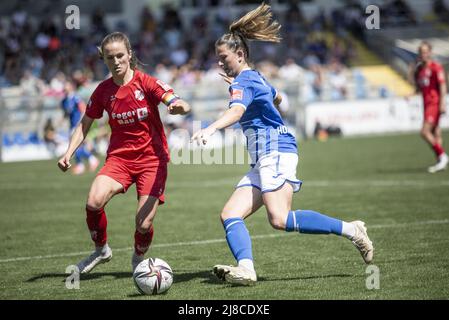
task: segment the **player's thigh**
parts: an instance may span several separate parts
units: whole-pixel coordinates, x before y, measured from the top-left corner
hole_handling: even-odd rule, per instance
[[[94,180],[91,186],[88,197],[87,202],[87,206],[92,209],[99,209],[105,206],[107,203],[115,194],[123,192],[124,189],[122,184],[108,176],[104,175],[98,175]]]
[[[145,196],[156,197],[162,205],[165,201],[165,197],[164,195],[167,176],[167,163],[161,162],[162,163],[147,165],[145,164],[144,166],[140,165],[135,167],[135,171],[133,171],[133,176],[136,183],[136,188],[139,198]]]
[[[262,198],[267,211],[268,218],[271,225],[276,229],[285,229],[285,225],[288,214],[291,209],[292,198],[293,194],[293,188],[291,184],[287,182],[281,187],[277,190],[269,192],[263,193]]]
[[[225,205],[221,213],[221,220],[223,221],[229,218],[234,218],[239,217],[243,219],[249,216],[260,208],[263,204],[262,195],[259,189],[249,186],[243,186],[245,187],[240,187],[235,190]]]
[[[149,230],[153,222],[153,220],[156,214],[159,203],[159,198],[152,196],[147,195],[143,195],[138,197],[138,205],[136,217],[136,228],[141,231],[145,232]]]

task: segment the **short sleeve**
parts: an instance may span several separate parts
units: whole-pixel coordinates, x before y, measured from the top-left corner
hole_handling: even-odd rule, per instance
[[[145,82],[144,80],[145,89],[151,100],[155,101],[157,106],[161,102],[167,104],[173,95],[173,89],[167,84],[161,80],[152,77],[145,74]]]
[[[437,82],[440,84],[445,83],[445,76],[443,67],[440,65],[439,64],[436,68],[435,73],[436,71]]]
[[[237,85],[231,85],[229,89],[230,94],[230,98],[229,107],[230,108],[236,105],[240,105],[241,106],[246,110],[246,109],[252,102],[254,98],[253,93],[253,91],[251,87],[245,87]]]
[[[91,118],[95,119],[99,119],[103,116],[104,108],[104,103],[101,98],[101,93],[99,87],[97,87],[91,96],[89,101],[86,107],[86,115]]]

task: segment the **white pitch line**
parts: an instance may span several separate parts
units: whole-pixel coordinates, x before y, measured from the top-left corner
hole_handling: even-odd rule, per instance
[[[441,186],[445,187],[449,186],[449,180],[437,181],[407,180],[305,180],[303,186],[308,187],[380,187],[437,187]],[[224,185],[235,186],[241,177],[236,178],[220,179],[212,181],[205,181],[201,182],[195,181],[181,181],[173,184],[167,183],[167,189],[176,188],[176,189],[188,187],[191,188],[207,188],[220,187]]]
[[[61,258],[77,256],[86,255],[91,253],[91,251],[85,251],[81,252],[59,254],[38,256],[28,257],[20,257],[5,259],[0,259],[0,263],[15,262],[56,258]],[[449,224],[449,219],[444,219],[442,220],[427,220],[408,223],[403,223],[383,225],[378,225],[366,226],[370,229],[397,228],[415,226],[423,225],[442,224]],[[153,248],[174,247],[182,246],[201,245],[226,242],[226,239],[208,239],[210,240],[205,240],[173,243],[157,244],[152,245]],[[293,235],[296,233],[284,233],[280,232],[275,234],[268,234],[251,236],[252,239],[262,239],[280,237],[291,235]],[[114,252],[128,251],[132,249],[132,247],[113,249]]]

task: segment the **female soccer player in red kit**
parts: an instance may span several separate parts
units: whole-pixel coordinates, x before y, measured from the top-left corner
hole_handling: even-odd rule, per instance
[[[100,83],[93,93],[87,107],[85,114],[71,137],[69,146],[64,156],[59,160],[58,165],[63,172],[71,166],[70,159],[85,138],[94,120],[102,117],[105,110],[108,114],[111,136],[105,164],[92,183],[86,204],[87,224],[96,248],[92,254],[78,263],[79,273],[89,273],[96,265],[109,261],[112,256],[112,251],[107,242],[107,220],[104,207],[114,195],[125,192],[135,182],[138,198],[134,251],[132,258],[133,270],[144,258],[153,238],[153,228],[152,224],[158,205],[163,203],[169,153],[163,127],[157,107],[160,102],[165,103],[170,114],[187,114],[190,110],[189,104],[177,97],[170,86],[136,69],[137,60],[131,48],[129,40],[123,33],[116,32],[108,35],[104,38],[99,49],[100,55],[111,73],[112,77]]]
[[[443,67],[439,64],[431,59],[431,45],[424,41],[419,47],[419,59],[420,61],[415,70],[415,82],[418,90],[422,92],[424,107],[424,120],[421,132],[423,138],[432,148],[437,158],[437,163],[433,166],[429,167],[428,171],[432,173],[446,169],[449,161],[449,158],[443,148],[443,143],[441,131],[439,124],[440,116],[446,112],[446,107],[445,103],[447,90],[444,71]]]

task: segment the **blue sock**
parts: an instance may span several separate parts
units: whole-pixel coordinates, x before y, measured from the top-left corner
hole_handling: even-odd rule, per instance
[[[342,221],[310,210],[299,210],[295,211],[290,211],[287,218],[286,227],[287,232],[295,231],[299,231],[300,233],[319,234],[328,234],[332,233],[337,235],[341,235],[342,229]]]
[[[232,253],[237,261],[244,259],[248,259],[253,260],[252,253],[252,248],[250,236],[244,222],[241,218],[228,218],[223,223],[226,233],[226,239],[228,243],[229,248],[231,249]]]

